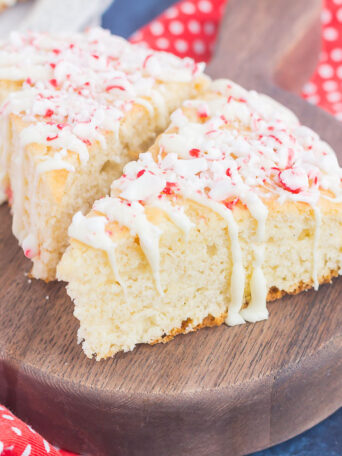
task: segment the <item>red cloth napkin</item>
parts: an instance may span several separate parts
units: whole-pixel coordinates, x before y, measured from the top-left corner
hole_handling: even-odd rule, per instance
[[[159,17],[136,33],[130,38],[133,43],[142,43],[154,49],[169,51],[181,57],[189,56],[198,61],[209,61],[214,47],[219,26],[227,0],[182,0],[167,10]],[[326,0],[322,11],[323,37],[322,51],[319,64],[316,71],[309,82],[304,86],[302,95],[310,102],[321,106],[342,121],[342,0]],[[30,427],[16,417],[4,407],[0,406],[0,456],[72,456],[75,454],[55,448],[47,442]]]
[[[302,94],[305,99],[312,103],[317,105],[333,114],[340,120],[342,120],[342,0],[325,0],[321,18],[323,27],[322,31],[323,35],[322,50],[319,64],[314,74],[309,82],[304,86]]]
[[[227,0],[182,0],[167,10],[158,18],[134,34],[131,38],[132,42],[145,44],[153,49],[169,51],[181,57],[189,56],[198,61],[209,61],[214,47],[219,26]],[[322,48],[319,65],[311,79],[304,87],[302,94],[308,101],[327,110],[342,121],[342,0],[325,0],[322,12],[323,37]]]
[[[29,426],[14,416],[9,410],[2,406],[0,406],[0,455],[3,456],[59,456],[74,456],[74,453],[67,452],[56,448],[50,444],[37,433]]]
[[[156,50],[161,50],[171,52],[181,57],[189,56],[198,61],[209,62],[214,47],[219,26],[226,5],[228,0],[183,0],[170,7],[158,18],[134,34],[131,38],[131,42],[136,43],[142,43]]]

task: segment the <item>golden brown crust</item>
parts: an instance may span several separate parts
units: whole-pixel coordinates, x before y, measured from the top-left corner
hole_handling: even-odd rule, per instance
[[[307,290],[313,287],[313,281],[311,280],[305,283],[301,281],[296,286],[292,291],[288,291],[280,290],[275,287],[271,287],[268,293],[267,301],[273,301],[282,297],[287,294],[294,295]],[[338,276],[339,274],[337,270],[333,270],[326,276],[325,276],[319,280],[320,285],[327,283],[331,283],[333,278]]]
[[[183,334],[196,331],[202,328],[207,327],[219,326],[224,323],[227,315],[227,311],[218,317],[214,317],[210,314],[201,321],[203,322],[194,327],[189,326],[192,322],[191,317],[183,321],[181,327],[172,329],[169,334],[166,334],[150,343],[150,345],[154,345],[158,343],[166,343],[170,341],[179,334]],[[267,301],[273,301],[282,297],[287,294],[294,295],[313,287],[313,281],[311,280],[308,282],[299,282],[293,290],[288,292],[283,290],[279,290],[275,287],[271,287],[268,293]],[[333,270],[326,276],[319,280],[319,284],[330,283],[335,276],[336,278],[339,274],[337,270]],[[247,303],[243,306],[247,308]]]
[[[227,315],[226,311],[218,317],[214,317],[210,314],[203,319],[202,323],[201,323],[194,327],[188,327],[192,324],[192,319],[190,318],[182,322],[181,328],[175,328],[170,331],[170,333],[163,336],[150,343],[150,345],[154,345],[158,343],[166,343],[173,339],[176,335],[196,331],[202,328],[207,327],[219,326],[224,322]]]

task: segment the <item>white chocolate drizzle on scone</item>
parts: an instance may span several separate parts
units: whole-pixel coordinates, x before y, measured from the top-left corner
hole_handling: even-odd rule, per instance
[[[22,141],[23,146],[33,143],[38,143],[61,149],[67,149],[79,154],[81,164],[88,160],[88,147],[95,141],[100,141],[105,147],[104,132],[112,131],[118,134],[120,122],[134,106],[142,106],[153,116],[156,109],[160,115],[167,115],[162,94],[163,88],[161,83],[189,83],[202,73],[204,65],[195,63],[191,58],[180,59],[168,53],[154,51],[130,44],[125,40],[99,28],[94,28],[83,34],[61,34],[56,36],[40,33],[23,33],[13,32],[7,41],[0,42],[0,80],[23,82],[22,90],[12,93],[0,109],[0,113],[2,117],[12,113],[23,115],[23,120],[30,122],[40,121],[23,132]],[[1,153],[0,187],[6,176],[6,161],[5,152]],[[60,169],[61,161],[49,157],[50,169],[56,164],[56,169]]]
[[[321,219],[319,205],[320,198],[342,201],[341,172],[334,151],[310,129],[301,125],[293,113],[270,98],[252,91],[248,92],[239,86],[227,80],[219,80],[212,83],[208,93],[200,99],[185,102],[182,108],[174,112],[170,127],[157,141],[158,154],[148,152],[140,155],[139,160],[126,165],[123,176],[112,184],[112,196],[101,199],[94,203],[93,210],[97,214],[86,217],[77,212],[69,229],[69,236],[86,244],[107,252],[117,280],[121,283],[115,258],[115,243],[106,229],[106,224],[115,221],[129,229],[132,235],[139,237],[141,247],[150,265],[157,289],[162,296],[163,288],[159,275],[159,239],[162,233],[160,228],[148,220],[145,214],[145,207],[155,206],[164,211],[168,216],[187,236],[193,225],[184,210],[184,201],[188,200],[210,208],[226,221],[231,248],[232,262],[230,301],[226,323],[232,325],[262,320],[268,317],[266,302],[268,290],[263,271],[266,226],[268,212],[267,201],[275,201],[280,205],[288,201],[301,202],[311,205],[316,228],[312,250],[312,278],[315,288],[318,288],[317,265],[317,247],[319,239]],[[250,281],[251,298],[248,306],[243,309],[246,272],[239,241],[239,227],[234,217],[234,207],[238,202],[245,205],[256,222],[256,231],[251,243],[254,256]]]
[[[83,34],[63,34],[51,36],[43,33],[12,33],[7,41],[0,42],[0,82],[5,84],[9,81],[19,85],[0,105],[1,136],[0,141],[0,202],[5,201],[11,191],[8,178],[9,166],[8,134],[11,116],[18,116],[24,125],[15,154],[16,163],[12,185],[13,195],[13,210],[17,215],[13,230],[20,240],[22,229],[21,223],[25,194],[21,183],[24,176],[24,149],[33,144],[43,145],[42,155],[34,158],[38,163],[34,180],[37,184],[42,173],[57,170],[65,170],[72,173],[80,166],[85,166],[89,160],[90,151],[94,143],[99,143],[102,149],[106,151],[108,133],[115,135],[116,143],[120,143],[120,129],[131,110],[142,108],[152,120],[158,119],[158,125],[166,125],[169,117],[167,85],[174,84],[176,91],[179,83],[187,86],[197,81],[203,70],[205,64],[197,64],[190,58],[181,59],[168,53],[158,52],[135,45],[100,28],[94,28]],[[39,253],[37,235],[31,231],[21,241],[26,255],[31,259]]]

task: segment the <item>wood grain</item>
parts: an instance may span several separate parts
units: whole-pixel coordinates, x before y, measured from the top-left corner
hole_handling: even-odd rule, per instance
[[[9,209],[4,205],[0,210],[0,326],[0,400],[54,443],[70,450],[96,455],[201,456],[235,456],[249,453],[289,438],[322,420],[342,404],[342,313],[341,308],[342,280],[338,279],[316,292],[310,291],[293,297],[286,297],[269,305],[270,317],[268,321],[230,328],[224,326],[178,337],[167,345],[140,346],[132,353],[117,355],[114,359],[98,362],[86,358],[76,343],[77,320],[72,316],[73,308],[62,284],[31,281],[24,274],[30,267],[11,233]],[[305,123],[319,131],[335,148],[341,160],[342,128],[333,118],[280,88],[277,84],[295,91],[313,68],[317,55],[319,4],[317,0],[297,1],[271,0],[230,0],[216,56],[209,70],[212,75],[230,77],[247,86],[263,90],[293,108]],[[285,69],[284,61],[297,63],[291,72]],[[311,45],[310,59],[299,58],[307,53]]]

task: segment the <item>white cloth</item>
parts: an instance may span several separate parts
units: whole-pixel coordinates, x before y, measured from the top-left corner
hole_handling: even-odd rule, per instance
[[[28,29],[36,31],[47,31],[52,32],[65,31],[69,32],[76,31],[80,31],[89,26],[94,25],[99,25],[102,14],[112,2],[112,0],[30,0],[18,4],[14,7],[9,8],[0,15],[0,37],[4,38],[10,31],[18,29]]]

